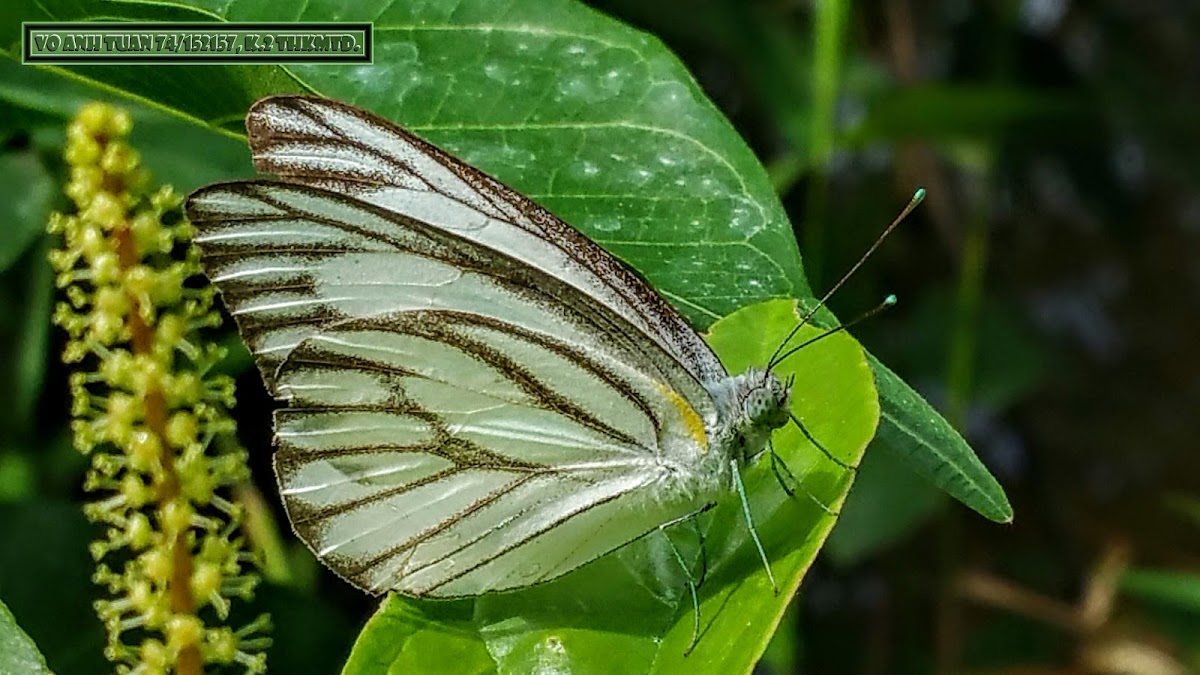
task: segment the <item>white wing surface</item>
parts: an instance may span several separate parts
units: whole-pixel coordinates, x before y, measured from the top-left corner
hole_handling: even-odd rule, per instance
[[[724,367],[685,319],[624,264],[547,211],[496,180],[383,119],[337,101],[313,97],[283,96],[261,99],[251,109],[246,119],[255,165],[261,171],[276,174],[286,181],[322,187],[366,201],[456,234],[562,280],[596,300],[650,338],[699,380],[710,385],[728,377]]]
[[[319,188],[281,183],[255,182],[216,185],[194,193],[187,203],[208,274],[221,291],[276,395],[289,403],[276,417],[276,469],[290,520],[299,535],[327,565],[364,590],[444,597],[515,588],[554,578],[714,499],[719,486],[695,469],[699,457],[709,451],[705,429],[717,415],[706,389],[660,343],[601,300],[544,270],[450,229]]]

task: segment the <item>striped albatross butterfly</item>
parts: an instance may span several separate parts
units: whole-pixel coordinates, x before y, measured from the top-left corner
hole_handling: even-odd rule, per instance
[[[275,413],[275,471],[289,519],[300,538],[335,572],[366,592],[445,598],[516,589],[555,578],[664,526],[702,510],[740,487],[739,468],[766,449],[771,433],[789,420],[789,388],[767,369],[730,376],[696,331],[639,276],[575,229],[501,183],[373,114],[332,100],[294,95],[260,99],[246,119],[255,167],[280,179],[223,183],[197,190],[186,202],[207,273],[221,292],[272,394],[287,405]]]

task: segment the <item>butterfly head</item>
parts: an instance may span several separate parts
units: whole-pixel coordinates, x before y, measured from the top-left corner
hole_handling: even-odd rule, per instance
[[[717,438],[724,439],[731,454],[744,462],[758,455],[765,449],[773,431],[785,425],[789,421],[790,401],[790,387],[768,370],[750,369],[740,375],[726,379],[713,393],[722,412],[721,418],[722,428],[715,434]]]
[[[763,429],[768,433],[785,425],[789,419],[790,401],[790,387],[768,370],[751,369],[745,374],[748,387],[741,400],[742,411],[749,426]]]

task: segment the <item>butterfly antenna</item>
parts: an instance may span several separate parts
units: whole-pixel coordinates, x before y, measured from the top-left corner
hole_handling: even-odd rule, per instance
[[[813,337],[790,349],[774,360],[774,365],[778,365],[792,355],[810,345],[832,335],[846,330],[863,321],[898,303],[895,294],[889,294],[881,303],[870,310],[847,322]]]
[[[768,363],[767,370],[769,371],[783,359],[780,355],[788,343],[828,300],[865,262],[891,233],[923,200],[925,196],[925,188],[918,188],[909,202],[859,259],[824,295],[803,317],[776,349]]]

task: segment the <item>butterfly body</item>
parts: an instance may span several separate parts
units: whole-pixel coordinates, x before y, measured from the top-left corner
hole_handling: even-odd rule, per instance
[[[363,590],[429,597],[454,597],[515,589],[556,578],[660,527],[702,510],[733,490],[737,467],[763,452],[772,431],[787,420],[788,388],[768,371],[752,370],[731,378],[698,334],[641,278],[585,236],[502,184],[378,117],[332,100],[278,96],[257,102],[246,119],[256,166],[282,180],[226,183],[200,189],[187,205],[207,271],[233,314],[271,393],[287,405],[275,414],[275,469],[288,516],[299,537],[333,570]]]

